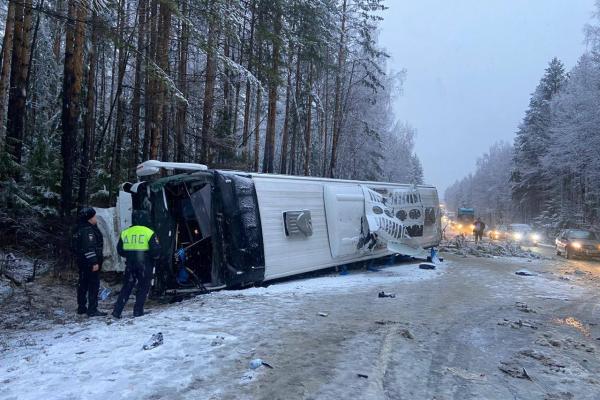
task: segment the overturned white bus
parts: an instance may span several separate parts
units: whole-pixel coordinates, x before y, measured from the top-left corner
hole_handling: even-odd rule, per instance
[[[426,249],[437,246],[441,240],[440,213],[437,191],[433,186],[346,180],[214,170],[198,164],[166,163],[152,160],[140,164],[137,169],[138,177],[156,179],[124,184],[116,209],[98,209],[99,226],[107,238],[105,248],[106,262],[103,270],[123,271],[122,260],[116,255],[115,244],[119,230],[129,226],[132,209],[147,210],[162,247],[162,257],[155,270],[153,294],[174,294],[243,286],[394,254],[426,257]],[[174,175],[163,177],[156,174],[162,170],[176,171]]]

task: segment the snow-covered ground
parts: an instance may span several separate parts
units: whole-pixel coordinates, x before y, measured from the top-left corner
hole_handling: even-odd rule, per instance
[[[6,349],[1,355],[0,382],[4,387],[0,397],[5,399],[76,398],[94,399],[197,398],[220,398],[221,392],[237,393],[234,398],[248,398],[244,393],[247,384],[260,380],[269,370],[250,370],[248,364],[253,358],[260,357],[279,368],[277,361],[263,347],[263,343],[281,340],[275,321],[289,326],[327,323],[327,318],[318,313],[337,313],[330,303],[320,303],[320,298],[334,299],[339,293],[350,294],[356,291],[372,290],[375,299],[378,287],[438,278],[446,268],[445,264],[434,271],[419,269],[416,263],[385,268],[379,272],[364,272],[327,276],[275,284],[268,287],[234,291],[224,291],[203,296],[153,312],[141,318],[107,322],[101,318],[55,327],[47,331],[15,333],[5,343]],[[156,332],[163,332],[164,344],[152,350],[142,350],[143,344]],[[298,354],[298,365],[302,364],[302,354]],[[383,303],[393,299],[377,299]]]
[[[82,319],[36,331],[18,330],[7,333],[0,355],[0,399],[336,399],[349,398],[366,399],[598,399],[600,366],[595,337],[600,337],[599,286],[595,264],[554,259],[540,259],[508,257],[483,258],[446,255],[446,261],[435,270],[422,270],[414,263],[399,264],[373,272],[353,272],[348,275],[331,275],[274,284],[267,287],[214,293],[173,305],[156,307],[145,317],[118,321]],[[141,349],[145,342],[158,331],[164,335],[164,344],[150,350]],[[248,363],[258,357],[274,367],[251,370]],[[514,272],[527,268],[534,276],[518,276]],[[377,297],[381,290],[396,297]]]

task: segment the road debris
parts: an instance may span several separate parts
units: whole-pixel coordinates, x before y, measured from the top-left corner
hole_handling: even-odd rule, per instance
[[[358,373],[357,375],[358,377],[368,379],[368,375]]]
[[[252,369],[256,369],[262,366],[264,366],[270,369],[274,369],[275,368],[263,360],[259,358],[257,358],[250,361],[249,366]]]
[[[442,242],[440,246],[440,251],[452,253],[463,257],[472,256],[484,258],[503,257],[503,256],[524,258],[533,259],[541,259],[541,256],[514,243],[500,242],[486,242],[475,244],[471,242],[462,241],[454,239],[456,240]]]
[[[540,362],[540,363],[554,372],[563,372],[566,366],[558,363],[551,358],[544,354],[544,353],[528,349],[529,350],[524,350],[517,353],[521,356],[531,358],[535,360]]]
[[[420,269],[427,270],[432,270],[436,269],[436,266],[434,264],[430,263],[421,263],[419,266]]]
[[[379,298],[384,298],[388,297],[391,298],[395,298],[396,296],[395,294],[391,293],[387,293],[383,291],[380,291],[378,295]]]
[[[225,337],[221,336],[216,336],[211,343],[211,347],[212,345],[213,347],[222,345],[225,340]]]
[[[523,379],[532,381],[532,379],[524,368],[519,365],[514,361],[506,362],[502,361],[498,367],[500,371],[505,373],[514,378]]]
[[[400,331],[400,335],[405,338],[410,339],[414,339],[414,337],[412,333],[407,329],[401,329]]]
[[[516,301],[515,306],[519,311],[527,313],[537,313],[534,309],[529,307],[526,303],[521,302],[517,302]]]
[[[469,380],[482,381],[487,379],[485,374],[483,373],[476,373],[470,372],[464,369],[456,367],[447,367],[446,370],[451,373],[457,376],[466,380]]]
[[[163,344],[163,334],[160,332],[153,334],[149,340],[143,345],[143,350],[149,350],[157,347]]]
[[[325,312],[318,312],[318,315],[322,317],[327,317],[329,314]]]
[[[516,275],[525,276],[536,276],[536,274],[525,269],[522,269],[515,272]]]
[[[512,328],[517,329],[523,327],[527,327],[537,331],[538,327],[535,323],[534,323],[530,321],[524,321],[520,319],[516,321],[511,321],[507,319],[503,319],[503,321],[498,322],[497,326],[498,325],[503,326],[509,326]]]

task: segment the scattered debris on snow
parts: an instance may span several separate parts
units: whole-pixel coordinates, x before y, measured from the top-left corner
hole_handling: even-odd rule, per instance
[[[522,379],[532,380],[528,373],[524,368],[513,361],[507,362],[502,361],[498,368],[503,372],[507,374],[512,377]]]
[[[143,345],[143,350],[149,350],[157,347],[163,344],[163,334],[160,332],[153,334],[149,340]]]
[[[526,303],[521,302],[517,302],[516,301],[515,306],[519,311],[527,313],[536,313],[536,312],[533,308],[529,307]]]
[[[384,298],[388,297],[390,298],[394,298],[396,297],[395,294],[391,293],[387,293],[383,291],[380,291],[378,295],[379,298]]]
[[[508,319],[505,318],[496,325],[505,326],[510,326],[511,328],[518,329],[522,327],[527,327],[537,331],[538,327],[534,322],[520,319],[516,321],[512,321]]]
[[[329,314],[325,312],[318,312],[318,315],[322,317],[327,317]]]
[[[440,251],[447,252],[462,256],[464,257],[471,256],[487,258],[507,256],[510,257],[517,257],[531,259],[541,259],[541,256],[514,243],[502,242],[482,242],[477,244],[468,242],[458,242],[455,240],[444,242],[440,245]]]
[[[264,366],[270,369],[273,369],[273,366],[272,366],[263,360],[259,358],[255,358],[257,359],[252,359],[249,364],[249,367],[254,370],[254,369],[258,369],[259,367]]]
[[[466,380],[468,380],[483,381],[487,379],[485,374],[483,373],[476,373],[470,372],[461,368],[455,367],[447,367],[446,370],[451,373],[457,376]]]
[[[9,281],[4,279],[0,277],[0,304],[1,304],[8,299],[12,295],[14,291]]]
[[[410,339],[414,339],[414,335],[407,329],[401,329],[400,331],[400,335],[405,338]]]
[[[363,374],[359,373],[357,375],[358,377],[368,379],[368,375]]]
[[[435,264],[429,263],[421,263],[419,266],[420,269],[428,270],[432,270],[436,269],[436,268]]]
[[[522,269],[517,271],[516,270],[515,274],[521,276],[536,276],[536,274],[525,269]]]
[[[45,263],[39,260],[31,260],[23,256],[18,256],[13,253],[4,253],[0,252],[0,275],[3,275],[18,285],[21,285],[32,280],[37,276],[48,271],[49,266]]]
[[[214,346],[219,346],[223,344],[225,340],[225,337],[221,336],[216,336],[211,343],[211,346],[216,347]]]

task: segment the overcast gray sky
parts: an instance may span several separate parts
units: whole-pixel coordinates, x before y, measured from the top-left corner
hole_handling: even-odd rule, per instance
[[[407,73],[402,95],[395,100],[396,117],[410,123],[417,131],[416,150],[423,164],[426,181],[437,186],[442,196],[446,187],[474,170],[477,158],[498,140],[512,141],[528,104],[529,98],[552,57],[558,56],[569,70],[585,50],[583,26],[591,20],[595,0],[388,0],[379,40],[391,56],[389,67],[394,70],[406,69]]]

